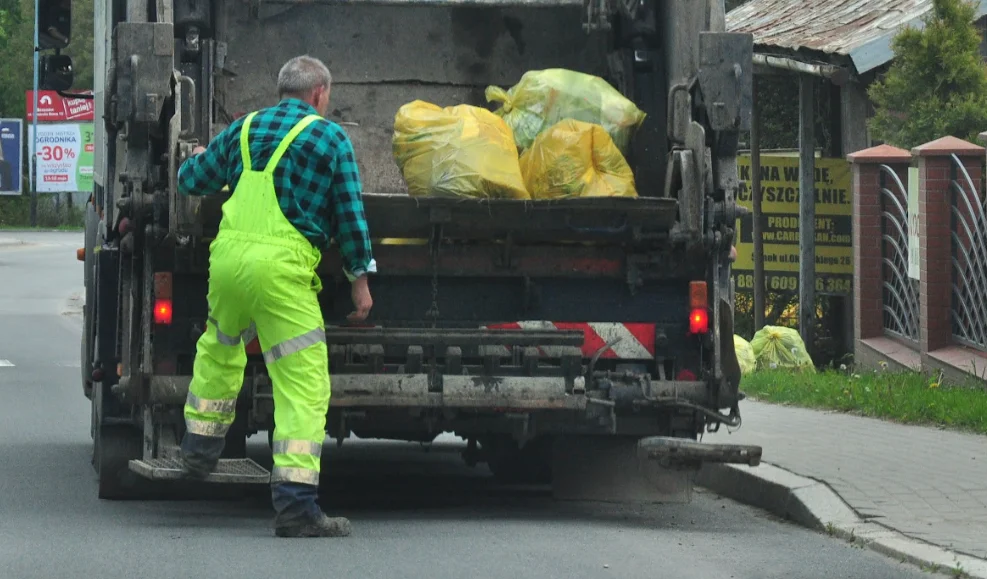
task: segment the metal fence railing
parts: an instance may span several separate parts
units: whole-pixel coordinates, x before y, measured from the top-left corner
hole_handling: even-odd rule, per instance
[[[909,260],[908,223],[908,196],[907,189],[895,171],[885,164],[880,166],[881,205],[881,233],[883,296],[883,325],[886,334],[904,340],[917,346],[920,335],[920,319],[919,282],[910,278],[908,274]]]
[[[955,340],[960,343],[987,352],[987,209],[976,185],[960,159],[954,153],[952,157],[951,184],[952,301],[951,305],[952,331]]]

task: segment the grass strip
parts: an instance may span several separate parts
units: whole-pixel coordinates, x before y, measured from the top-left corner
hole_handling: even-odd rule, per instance
[[[742,378],[740,389],[750,397],[762,401],[818,409],[835,410],[907,424],[932,425],[983,434],[987,434],[987,389],[981,384],[969,387],[950,386],[942,384],[939,378],[911,372],[898,373],[886,371],[853,373],[831,370],[814,374],[779,370],[760,370]]]

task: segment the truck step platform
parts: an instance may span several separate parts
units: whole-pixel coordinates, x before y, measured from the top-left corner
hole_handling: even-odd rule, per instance
[[[202,481],[206,482],[233,484],[268,484],[270,480],[270,472],[251,459],[220,459],[216,469]],[[154,480],[183,480],[180,460],[171,458],[158,458],[156,459],[134,459],[129,461],[129,469],[142,477]]]

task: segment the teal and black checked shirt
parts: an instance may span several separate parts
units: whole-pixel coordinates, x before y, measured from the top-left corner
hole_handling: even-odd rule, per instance
[[[350,279],[376,270],[361,194],[361,181],[351,141],[340,126],[327,120],[313,122],[298,135],[274,171],[274,182],[279,204],[285,216],[316,248],[323,250],[329,247],[332,238],[340,245],[345,272]],[[233,192],[244,167],[239,145],[240,133],[245,117],[241,117],[210,142],[205,151],[186,160],[178,171],[178,191],[186,195],[208,195],[220,192],[227,183]],[[285,99],[275,106],[257,111],[249,131],[249,144],[253,168],[262,171],[278,145],[294,125],[308,115],[318,113],[314,108],[300,100]]]

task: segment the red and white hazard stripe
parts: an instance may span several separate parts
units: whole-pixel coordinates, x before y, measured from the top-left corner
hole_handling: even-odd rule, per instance
[[[590,357],[612,340],[619,337],[620,341],[604,351],[600,358],[642,360],[653,359],[655,355],[655,325],[643,323],[566,322],[532,321],[514,323],[494,324],[484,327],[489,329],[536,330],[550,331],[555,330],[567,331],[580,330],[584,332],[583,356]],[[539,349],[545,357],[560,357],[561,347],[546,346]]]

